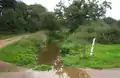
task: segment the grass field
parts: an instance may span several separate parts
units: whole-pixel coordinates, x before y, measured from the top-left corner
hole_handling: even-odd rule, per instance
[[[0,40],[1,40],[13,37],[18,36],[17,34],[0,34]]]
[[[24,39],[22,40],[21,40],[12,44],[10,44],[5,47],[1,49],[0,50],[0,60],[7,62],[12,63],[16,65],[27,65],[33,63],[31,64],[35,64],[36,56],[36,52],[35,54],[36,50],[36,49],[34,41],[32,41],[29,39]]]
[[[99,69],[104,68],[115,68],[120,67],[120,46],[119,44],[113,45],[108,45],[96,44],[95,47],[94,52],[94,56],[85,58],[86,59],[80,58],[79,59],[80,54],[72,55],[68,55],[65,57],[63,57],[63,63],[67,66],[79,67],[94,68],[99,68],[97,69],[101,68]]]
[[[70,66],[82,68],[84,67],[87,68],[99,68],[97,69],[106,68],[115,68],[120,67],[120,44],[114,44],[108,45],[96,44],[94,50],[94,56],[90,57],[91,56],[88,56],[89,51],[90,53],[90,46],[88,46],[87,51],[87,58],[80,58],[81,54],[81,49],[80,45],[77,47],[76,47],[71,43],[69,44],[64,45],[68,47],[71,49],[71,52],[65,56],[62,57],[63,64],[66,66]],[[5,47],[1,49],[0,50],[0,60],[11,63],[17,65],[24,66],[29,65],[27,66],[31,65],[29,66],[37,65],[36,64],[36,60],[37,58],[36,56],[36,52],[37,48],[36,47],[36,43],[39,44],[38,42],[40,41],[35,42],[37,41],[33,40],[32,40],[29,38],[27,39],[23,39],[15,43],[8,45]],[[44,35],[40,35],[39,33],[36,33],[36,35],[32,35],[32,38],[37,38],[37,40],[41,40],[46,41],[46,37]],[[40,66],[38,66],[38,69],[43,68]],[[3,39],[5,38],[7,37],[3,37]],[[37,67],[35,66],[35,70]],[[43,34],[43,32],[41,33]],[[39,34],[39,36],[37,35]],[[44,69],[44,66],[43,67]]]
[[[39,48],[43,46],[42,41],[41,41],[43,37],[43,33],[42,32],[38,32],[38,33],[33,34],[29,37],[28,38],[24,38],[14,43],[8,45],[3,48],[0,49],[0,60],[6,62],[10,63],[16,66],[21,66],[34,69],[35,70],[41,70],[43,71],[52,69],[51,68],[51,66],[47,65],[37,65],[37,54],[38,48],[41,49]],[[2,38],[4,39],[5,38],[9,38],[7,37]],[[41,36],[40,34],[42,34],[42,38]],[[8,36],[10,37],[12,36]]]
[[[5,47],[1,49],[0,50],[0,60],[2,60],[2,61],[10,63],[16,66],[22,66],[27,68],[31,68],[35,70],[43,70],[41,71],[50,70],[51,68],[51,66],[45,65],[37,65],[37,50],[38,50],[36,46],[36,41],[37,40],[31,39],[23,39],[21,40],[16,42],[8,45]],[[37,42],[37,46],[38,44]],[[38,39],[37,41],[38,42]],[[39,42],[40,44],[40,41]]]

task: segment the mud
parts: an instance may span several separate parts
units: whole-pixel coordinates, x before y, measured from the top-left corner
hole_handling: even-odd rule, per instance
[[[0,64],[0,70],[8,70],[12,71],[8,73],[9,72],[1,72],[0,74],[0,78],[90,78],[90,77],[87,73],[87,72],[81,69],[74,68],[70,67],[66,67],[62,64],[61,59],[60,53],[59,50],[59,45],[55,44],[57,43],[51,43],[53,44],[48,44],[43,52],[39,52],[37,56],[38,56],[38,60],[37,60],[39,65],[42,64],[50,65],[54,68],[50,71],[34,71],[19,67],[19,68],[12,65],[8,63],[4,62],[1,61]],[[0,43],[3,44],[6,42],[6,41],[4,42],[5,41],[1,41]],[[8,40],[6,40],[11,42],[10,43],[14,41]]]

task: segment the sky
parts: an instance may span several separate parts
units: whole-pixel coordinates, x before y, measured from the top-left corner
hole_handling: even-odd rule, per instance
[[[21,0],[27,4],[31,4],[38,3],[42,5],[48,9],[49,11],[53,11],[56,5],[60,0]],[[118,20],[120,20],[120,0],[105,0],[108,1],[112,2],[112,10],[108,10],[106,14],[106,16],[109,16]],[[104,0],[100,0],[102,1]]]

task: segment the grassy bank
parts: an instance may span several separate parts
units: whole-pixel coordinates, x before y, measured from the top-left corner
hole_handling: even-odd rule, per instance
[[[18,36],[18,34],[1,34],[0,32],[0,40],[1,40],[13,37]]]
[[[0,50],[0,60],[7,62],[12,63],[16,65],[27,65],[33,63],[31,64],[35,64],[36,57],[35,54],[36,56],[35,52],[36,52],[35,42],[29,39],[23,39],[19,41],[12,44],[8,45],[5,47],[1,49]]]
[[[120,67],[120,47],[119,43],[118,45],[108,45],[96,44],[95,47],[94,52],[94,56],[85,58],[83,59],[84,58],[79,58],[79,57],[81,53],[82,52],[77,52],[77,53],[72,55],[72,54],[70,55],[69,53],[67,56],[63,57],[63,63],[67,66],[79,67],[94,68],[115,68]]]
[[[65,56],[62,57],[63,64],[66,66],[80,67],[93,68],[113,68],[120,67],[120,44],[112,45],[108,45],[96,44],[94,50],[94,56],[90,57],[89,54],[90,50],[90,46],[86,46],[87,50],[87,57],[85,58],[81,58],[82,52],[81,45],[76,43],[67,42],[62,45],[67,48],[61,48],[63,55],[66,54]],[[43,48],[44,46],[43,42],[41,40],[45,41],[47,40],[47,36],[43,33],[45,32],[37,32],[36,34],[32,34],[29,38],[23,39],[19,41],[12,44],[8,45],[0,50],[0,60],[11,63],[17,66],[24,66],[30,68],[32,68],[36,70],[47,70],[51,69],[51,67],[46,65],[37,65],[37,55],[36,55],[39,49]],[[49,38],[55,41],[56,37],[54,38]],[[71,52],[68,52],[69,51]]]
[[[26,67],[29,68],[33,68],[35,70],[44,70],[42,71],[49,69],[49,71],[51,67],[46,65],[37,65],[37,53],[39,48],[40,50],[43,46],[43,42],[38,38],[38,39],[34,37],[36,36],[32,35],[33,36],[28,38],[22,39],[21,40],[14,43],[10,44],[5,47],[1,49],[0,50],[0,60],[10,63],[14,64],[13,65]]]

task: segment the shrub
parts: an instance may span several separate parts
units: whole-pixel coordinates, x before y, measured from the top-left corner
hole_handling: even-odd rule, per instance
[[[52,69],[52,67],[48,65],[38,65],[34,67],[33,70],[39,70],[44,71],[48,70],[48,71]]]
[[[37,49],[35,45],[35,41],[33,41],[30,39],[23,39],[15,43],[8,45],[5,47],[1,49],[0,50],[0,60],[7,62],[12,63],[16,65],[23,66],[31,64],[36,64],[36,59],[37,59],[36,55],[36,51]]]
[[[60,53],[64,56],[67,54],[69,54],[70,50],[70,49],[65,47],[61,47],[60,49]]]

